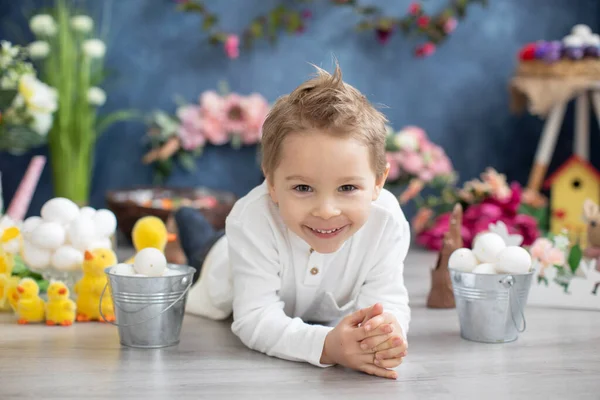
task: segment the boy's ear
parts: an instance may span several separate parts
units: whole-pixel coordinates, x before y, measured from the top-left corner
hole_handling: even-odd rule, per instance
[[[270,197],[275,204],[278,204],[277,198],[274,186],[272,180],[268,178],[266,178],[267,185]]]
[[[375,201],[379,196],[387,179],[390,169],[390,164],[388,163],[387,162],[385,171],[378,177],[376,178],[375,185],[375,189],[374,191],[372,200]]]

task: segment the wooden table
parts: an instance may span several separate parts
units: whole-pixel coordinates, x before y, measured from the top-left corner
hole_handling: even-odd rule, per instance
[[[373,377],[338,367],[322,369],[306,364],[283,361],[246,349],[230,330],[230,322],[216,322],[186,315],[180,345],[158,350],[139,350],[120,347],[116,327],[97,323],[80,323],[70,327],[18,326],[8,314],[0,315],[0,399],[188,399],[213,399],[220,395],[227,399],[378,399],[574,399],[600,399],[600,314],[596,312],[537,308],[526,308],[527,330],[516,342],[505,344],[480,344],[460,339],[456,310],[435,310],[424,308],[429,286],[429,269],[436,255],[416,250],[409,254],[405,276],[410,293],[413,316],[409,338],[410,348],[405,363],[398,368],[399,378],[394,381]]]

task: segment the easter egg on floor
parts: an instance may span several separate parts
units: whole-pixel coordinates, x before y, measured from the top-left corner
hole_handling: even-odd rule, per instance
[[[163,253],[157,249],[153,248],[145,248],[137,253],[134,259],[134,268],[136,273],[152,277],[162,276],[167,266],[167,262]]]
[[[476,267],[478,263],[477,259],[471,250],[467,248],[459,248],[450,255],[448,263],[448,267],[451,269],[457,270],[465,272],[470,272]]]

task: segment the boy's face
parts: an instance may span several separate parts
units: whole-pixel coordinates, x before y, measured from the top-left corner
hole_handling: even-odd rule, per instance
[[[341,138],[319,132],[308,131],[287,136],[282,145],[281,161],[273,174],[273,180],[268,182],[271,199],[278,205],[281,216],[287,227],[304,240],[316,251],[323,254],[337,251],[343,243],[363,226],[369,216],[371,204],[378,196],[387,176],[387,172],[377,180],[372,164],[369,149],[357,140],[349,138]]]

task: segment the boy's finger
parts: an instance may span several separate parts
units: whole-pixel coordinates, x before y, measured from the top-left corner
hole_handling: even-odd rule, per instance
[[[389,370],[385,368],[379,367],[373,364],[364,364],[360,369],[361,371],[371,375],[373,375],[390,379],[397,379],[397,374],[395,371]]]
[[[389,325],[385,323],[388,322],[392,322],[385,319],[387,319],[385,314],[381,314],[383,315],[378,315],[372,318],[366,322],[363,326],[365,336],[374,336],[373,332],[377,331],[377,329],[384,325]],[[390,333],[388,332],[381,332],[384,333]]]
[[[403,361],[403,357],[397,357],[399,358],[394,358],[379,360],[375,360],[375,365],[379,367],[386,368],[395,368],[399,366]]]
[[[407,353],[407,350],[405,346],[400,346],[398,347],[394,347],[390,349],[376,352],[375,355],[375,359],[378,360],[383,360],[397,358],[405,357]]]
[[[371,317],[369,315],[375,315],[376,309],[377,304],[373,306],[360,309],[349,315],[345,319],[347,323],[352,326],[358,326],[364,321]],[[382,309],[381,307],[381,312],[383,312]]]
[[[391,337],[386,341],[383,343],[381,343],[375,347],[373,349],[374,352],[379,352],[385,350],[392,349],[390,348],[400,347],[406,350],[406,344],[402,337],[396,335]]]
[[[392,333],[382,335],[374,336],[363,339],[360,343],[360,347],[363,351],[367,352],[372,353],[389,349],[393,347],[393,339],[398,337],[395,332],[390,332]]]
[[[365,317],[361,323],[361,325],[363,325],[369,320],[374,317],[383,313],[383,307],[381,303],[377,303],[372,306],[368,308],[367,315],[366,313]]]

